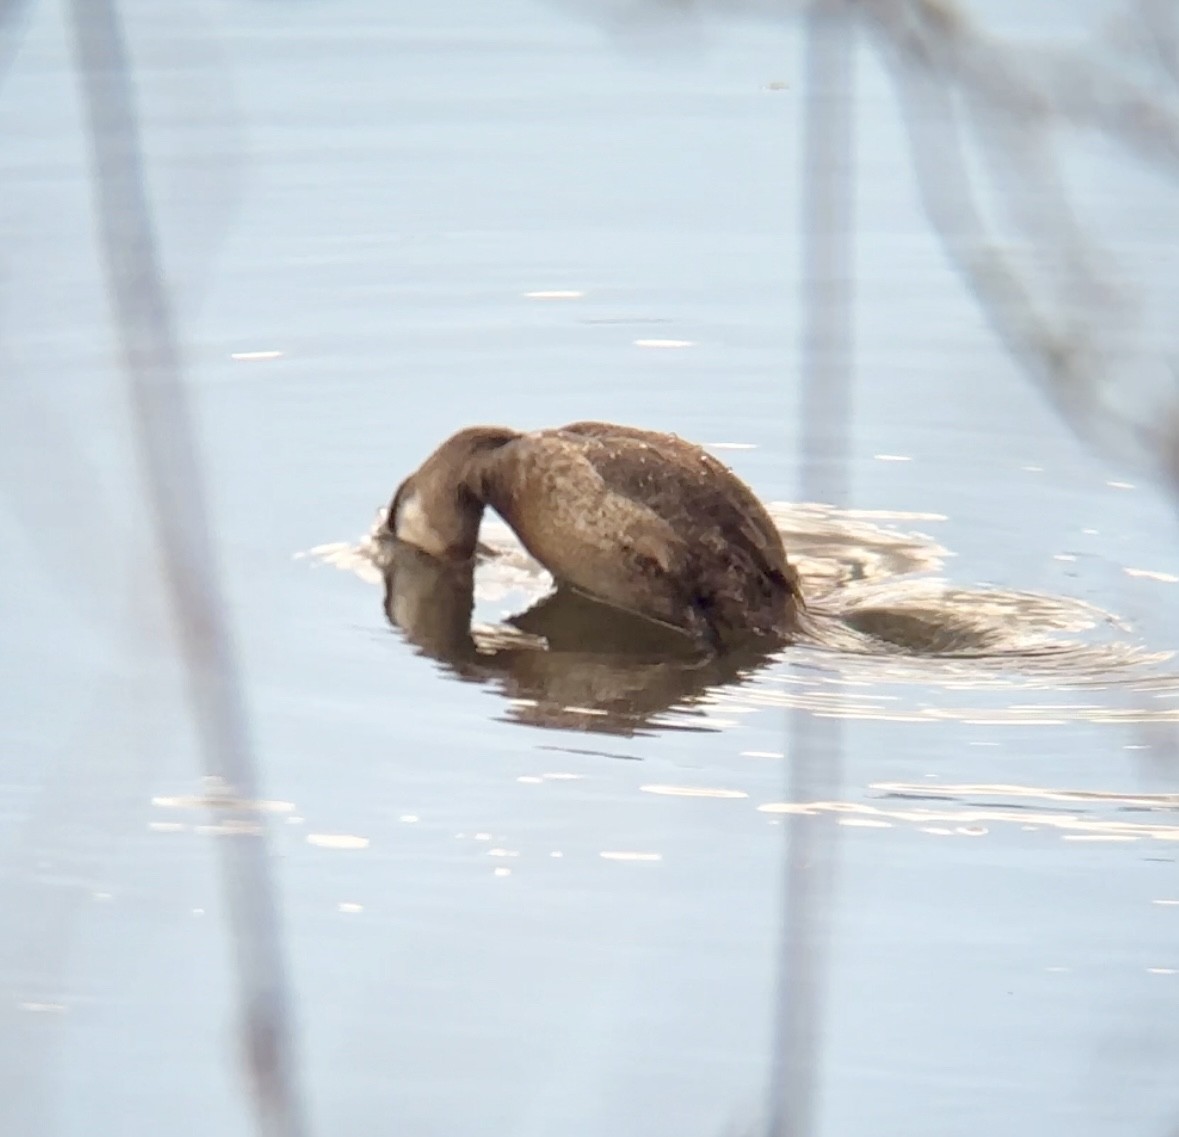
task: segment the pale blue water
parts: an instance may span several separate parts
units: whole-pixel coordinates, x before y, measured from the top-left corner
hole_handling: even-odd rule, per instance
[[[718,695],[707,730],[620,737],[519,725],[496,688],[455,681],[388,628],[377,586],[295,554],[362,534],[399,479],[452,429],[487,420],[524,427],[603,417],[751,447],[720,452],[769,502],[797,496],[799,58],[795,30],[761,23],[709,30],[673,54],[639,49],[571,11],[514,1],[416,6],[350,3],[129,5],[163,246],[177,296],[267,799],[290,806],[271,815],[314,1132],[626,1135],[735,1133],[759,1119],[767,1079],[783,816],[757,807],[784,801],[785,692],[827,695],[830,676],[787,654],[745,695]],[[4,649],[0,654],[0,1064],[5,1131],[24,1136],[249,1133],[237,1076],[226,930],[203,814],[170,800],[202,791],[152,571],[91,227],[75,83],[56,6],[38,5],[0,92],[0,332]],[[845,730],[841,826],[822,1063],[822,1134],[1167,1133],[1179,1116],[1179,882],[1175,864],[1177,768],[1167,735],[1094,718],[1174,715],[1174,686],[955,688],[882,671],[843,691],[857,710]],[[860,95],[857,395],[849,507],[941,516],[900,522],[953,552],[939,571],[956,584],[1039,591],[1096,605],[1127,620],[1124,642],[1163,652],[1174,646],[1173,580],[1131,577],[1124,568],[1175,575],[1175,525],[1163,495],[1078,444],[995,346],[924,225],[883,76],[865,60]],[[1163,315],[1174,310],[1174,190],[1098,148],[1074,155],[1084,206]],[[1044,2],[1028,13],[977,4],[997,24],[1067,35],[1086,12]]]

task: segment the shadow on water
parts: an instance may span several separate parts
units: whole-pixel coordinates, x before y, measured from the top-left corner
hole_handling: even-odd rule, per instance
[[[684,636],[553,586],[547,574],[527,555],[506,527],[492,519],[484,524],[481,561],[476,567],[443,565],[373,531],[357,545],[321,545],[312,555],[384,585],[385,617],[418,650],[461,679],[496,686],[508,701],[510,720],[537,726],[624,735],[666,730],[718,730],[756,707],[797,707],[849,717],[904,721],[969,719],[1028,723],[1070,720],[1150,722],[1179,717],[1167,700],[1179,693],[1179,677],[1159,669],[1172,655],[1147,651],[1107,612],[1075,599],[1002,589],[952,587],[934,576],[948,552],[929,537],[889,526],[941,517],[845,511],[815,504],[770,507],[809,598],[798,641],[774,652],[755,646],[719,658],[699,656]],[[1042,692],[1114,689],[1120,706],[1073,698],[1049,705]],[[965,695],[962,705],[945,705],[947,692],[992,692],[982,706]],[[504,619],[483,620],[479,609],[493,604],[518,612]],[[1164,705],[1124,705],[1129,691]],[[1018,702],[1023,692],[1041,692],[1033,701]],[[993,691],[1009,696],[996,707]]]

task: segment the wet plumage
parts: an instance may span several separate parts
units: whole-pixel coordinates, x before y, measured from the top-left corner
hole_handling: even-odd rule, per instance
[[[611,605],[672,625],[715,649],[750,636],[785,638],[792,630],[800,600],[797,579],[771,518],[751,490],[711,454],[675,436],[605,423],[588,422],[527,433],[497,427],[471,427],[447,439],[398,490],[389,509],[388,526],[393,535],[437,557],[463,559],[473,557],[483,508],[491,505],[556,581]]]

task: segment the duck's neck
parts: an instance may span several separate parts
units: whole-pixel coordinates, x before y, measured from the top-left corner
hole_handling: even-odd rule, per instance
[[[475,427],[458,433],[442,444],[398,490],[389,509],[388,527],[397,538],[435,557],[454,560],[470,559],[474,555],[480,523],[485,505],[489,464],[496,458],[496,452],[519,436],[519,432],[497,427]]]

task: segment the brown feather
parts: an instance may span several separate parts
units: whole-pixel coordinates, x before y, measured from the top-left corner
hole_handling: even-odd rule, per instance
[[[785,637],[793,627],[800,598],[797,580],[771,518],[755,495],[724,465],[698,447],[674,436],[608,424],[587,422],[520,435],[498,428],[472,428],[447,441],[399,491],[399,500],[412,491],[415,525],[426,530],[422,548],[439,533],[457,534],[455,549],[473,551],[470,502],[492,505],[557,581],[611,604],[672,625],[716,647],[749,635]]]

